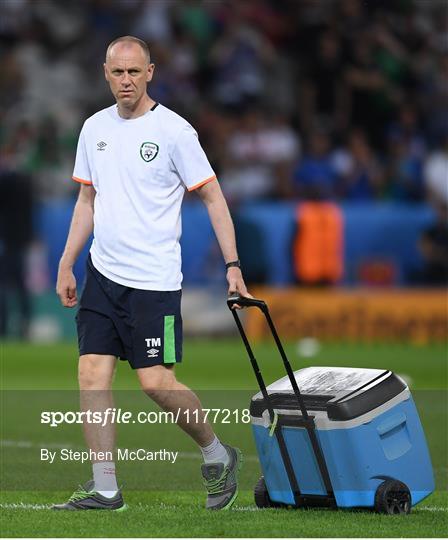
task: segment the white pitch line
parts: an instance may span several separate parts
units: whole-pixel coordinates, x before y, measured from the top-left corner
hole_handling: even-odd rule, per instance
[[[0,440],[0,446],[18,448],[37,448],[60,449],[65,449],[63,448],[72,449],[78,449],[70,443],[33,443],[32,441],[14,440]]]
[[[179,457],[189,459],[196,459],[201,460],[201,456],[197,453],[191,452],[179,452]],[[243,455],[243,463],[246,462],[259,462],[259,461],[258,457],[254,455],[244,454]]]
[[[18,503],[0,503],[0,508],[3,509],[10,509],[17,510],[15,509],[26,510],[48,510],[51,508],[50,505],[35,504],[31,504],[20,502]]]
[[[430,507],[418,507],[417,505],[416,509],[419,510],[427,511],[432,512],[448,512],[448,508],[446,507],[434,507],[436,506]]]
[[[35,504],[20,502],[16,503],[0,503],[0,509],[11,510],[50,510],[52,505]],[[175,505],[168,505],[164,503],[157,504],[151,505],[145,505],[140,503],[135,505],[129,505],[132,510],[144,511],[146,512],[152,510],[156,508],[164,510],[179,510],[179,507]],[[260,510],[256,507],[240,507],[236,506],[232,510],[234,511],[249,512],[257,511]]]
[[[234,506],[233,508],[232,506],[232,511],[249,512],[255,512],[260,510],[260,508],[256,507],[246,507]]]
[[[52,505],[33,504],[20,502],[18,503],[0,503],[0,509],[11,510],[50,510]],[[129,505],[129,509],[147,512],[155,509],[156,507],[165,510],[177,510],[180,508],[175,505],[168,505],[164,503],[149,505],[145,505],[140,503],[135,505]],[[447,507],[417,507],[418,511],[439,512],[447,513],[448,509]],[[234,506],[231,511],[246,512],[256,512],[260,510],[259,508],[251,506],[240,507],[238,506]]]

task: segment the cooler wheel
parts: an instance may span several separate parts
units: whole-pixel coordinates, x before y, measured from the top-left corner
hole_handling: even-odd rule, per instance
[[[376,490],[374,507],[376,512],[386,514],[409,514],[411,510],[411,495],[408,487],[403,483],[397,480],[385,480]]]
[[[282,506],[282,504],[271,501],[263,476],[259,478],[259,479],[254,489],[254,498],[256,506],[260,508],[278,508]]]

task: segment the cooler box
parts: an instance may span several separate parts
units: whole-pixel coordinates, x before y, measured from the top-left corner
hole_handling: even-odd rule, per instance
[[[374,507],[377,488],[386,480],[399,480],[410,489],[412,506],[417,504],[435,489],[431,462],[424,434],[412,396],[405,382],[391,371],[375,369],[361,369],[337,367],[309,367],[293,372],[310,417],[314,420],[316,435],[327,467],[335,502],[338,507]],[[296,503],[275,433],[280,418],[282,433],[301,495],[323,496],[327,493],[306,427],[300,426],[301,412],[289,378],[287,376],[266,387],[275,416],[272,420],[261,391],[252,398],[250,407],[252,427],[267,490],[271,502],[292,505]]]

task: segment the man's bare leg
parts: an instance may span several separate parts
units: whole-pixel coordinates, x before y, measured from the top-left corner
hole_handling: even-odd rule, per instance
[[[202,405],[194,392],[176,380],[173,367],[167,369],[164,365],[150,367],[137,369],[137,371],[142,389],[163,409],[176,415],[179,410],[178,424],[187,434],[191,436],[200,447],[205,462],[202,466],[201,470],[207,492],[206,508],[213,510],[227,509],[232,505],[238,495],[238,474],[242,461],[241,453],[239,449],[221,443],[214,433],[202,410]]]
[[[89,422],[84,418],[83,427],[86,442],[88,447],[98,456],[98,452],[104,452],[104,459],[92,459],[93,475],[93,480],[86,483],[70,497],[66,503],[53,505],[52,510],[85,510],[94,509],[122,511],[126,509],[122,496],[116,482],[114,457],[115,445],[115,425],[109,421],[105,424]],[[113,408],[114,404],[111,390],[116,364],[116,357],[109,355],[86,354],[79,357],[79,371],[80,403],[81,411],[104,412],[109,408]]]
[[[193,391],[181,383],[177,381],[174,371],[174,367],[168,368],[160,365],[151,367],[137,369],[137,372],[141,386],[144,392],[160,406],[163,410],[172,412],[176,415],[177,411],[180,410],[178,425],[183,430],[201,447],[205,447],[211,443],[215,437],[214,433],[209,423],[205,418],[200,400]]]
[[[109,355],[103,355],[89,354],[80,356],[78,375],[80,391],[80,403],[81,411],[103,412],[109,408],[113,408],[114,403],[111,389],[116,365],[116,357]],[[115,447],[115,425],[108,421],[104,426],[100,423],[95,423],[84,421],[83,426],[84,434],[87,445],[97,456],[99,452],[104,453],[105,459],[93,459],[93,466],[95,485],[95,489],[103,494],[112,496],[117,489],[115,475],[114,455]]]

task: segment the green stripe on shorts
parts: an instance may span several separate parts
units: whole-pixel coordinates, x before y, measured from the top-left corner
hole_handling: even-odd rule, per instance
[[[176,363],[175,346],[175,335],[174,331],[175,317],[174,315],[165,315],[164,318],[164,353],[163,355],[164,363]]]

